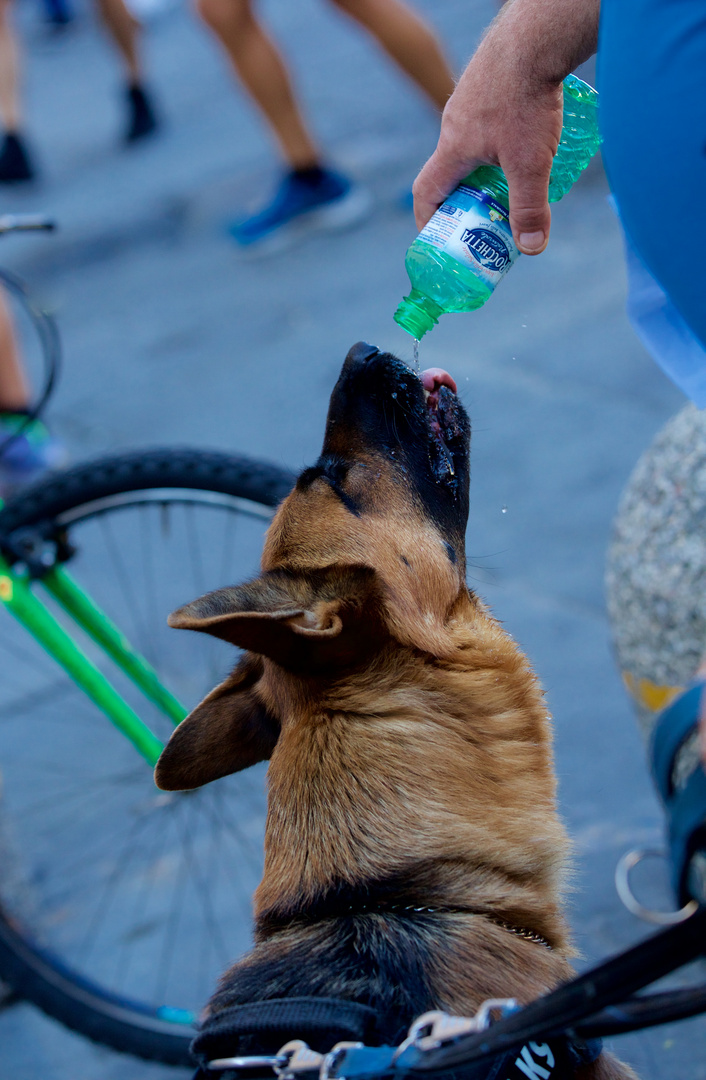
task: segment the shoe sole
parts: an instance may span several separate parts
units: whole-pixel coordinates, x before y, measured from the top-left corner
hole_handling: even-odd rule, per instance
[[[296,242],[317,231],[342,231],[357,224],[368,214],[372,206],[372,198],[368,189],[357,187],[346,195],[339,199],[301,214],[262,239],[247,245],[237,244],[244,254],[255,256],[277,253],[292,247]]]

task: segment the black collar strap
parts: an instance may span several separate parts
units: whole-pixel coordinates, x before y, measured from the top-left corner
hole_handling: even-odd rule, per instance
[[[386,1041],[394,1042],[407,1026],[400,1017],[389,1017],[381,1024],[377,1011],[366,1005],[334,998],[296,997],[261,1001],[227,1007],[206,1020],[191,1046],[192,1056],[203,1065],[214,1059],[236,1055],[265,1054],[276,1053],[283,1044],[291,1039],[302,1039],[319,1052],[327,1052],[336,1043],[343,1040],[376,1044]]]

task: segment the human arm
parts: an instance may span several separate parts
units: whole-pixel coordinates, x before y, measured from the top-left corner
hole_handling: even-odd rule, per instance
[[[551,217],[547,199],[549,175],[562,130],[562,79],[596,50],[600,0],[509,0],[487,31],[444,109],[438,146],[417,177],[413,188],[416,225],[421,229],[456,184],[482,163],[500,164],[509,183],[511,228],[519,249],[528,254],[538,254],[546,247]]]

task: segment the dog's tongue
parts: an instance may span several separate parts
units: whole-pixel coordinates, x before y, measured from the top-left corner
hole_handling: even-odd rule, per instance
[[[420,372],[420,379],[425,390],[432,392],[442,386],[445,386],[451,389],[453,393],[457,393],[457,386],[453,378],[443,369],[437,367],[433,367]]]

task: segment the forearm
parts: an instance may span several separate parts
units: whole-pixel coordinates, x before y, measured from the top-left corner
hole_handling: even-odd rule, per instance
[[[500,57],[506,62],[512,57],[519,75],[535,86],[556,85],[579,65],[590,58],[597,49],[600,0],[508,0],[483,37],[476,54],[487,51]]]

